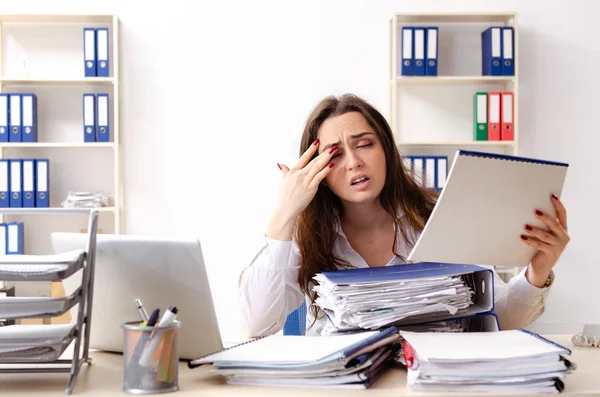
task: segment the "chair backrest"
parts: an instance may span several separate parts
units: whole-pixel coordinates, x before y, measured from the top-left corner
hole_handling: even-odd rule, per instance
[[[284,325],[283,330],[283,335],[304,335],[306,328],[306,314],[307,310],[305,300],[301,305],[291,313],[288,316]]]

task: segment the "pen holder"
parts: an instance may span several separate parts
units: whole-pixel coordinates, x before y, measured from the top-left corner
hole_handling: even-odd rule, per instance
[[[179,350],[178,339],[178,331],[181,326],[180,321],[175,321],[171,324],[166,326],[147,327],[138,321],[124,323],[120,326],[124,329],[124,346],[123,350],[124,366],[124,383],[123,390],[128,393],[135,394],[152,394],[172,392],[179,390],[178,379]]]

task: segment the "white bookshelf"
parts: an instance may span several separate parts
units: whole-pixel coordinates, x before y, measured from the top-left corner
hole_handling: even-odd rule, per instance
[[[17,142],[0,143],[0,158],[49,158],[49,168],[50,208],[0,208],[0,222],[20,221],[25,223],[25,254],[46,254],[51,252],[50,233],[54,231],[82,232],[87,228],[87,212],[61,207],[69,191],[91,191],[108,193],[111,201],[110,206],[99,208],[98,230],[104,233],[122,233],[123,190],[122,175],[120,109],[121,103],[119,57],[120,47],[119,18],[115,15],[93,15],[25,14],[21,15],[0,15],[0,92],[32,92],[38,96],[38,141],[33,143]],[[110,142],[84,142],[83,125],[82,97],[83,93],[109,93]],[[83,27],[107,27],[109,31],[109,77],[85,77],[83,57]],[[32,295],[45,295],[50,290],[36,293]]]
[[[519,74],[519,32],[516,13],[451,13],[396,13],[390,19],[389,106],[389,122],[402,155],[447,155],[450,163],[457,149],[478,150],[517,155],[519,150],[519,92],[518,88]],[[478,141],[474,140],[473,97],[476,92],[487,92],[492,91],[513,91],[514,109],[513,117],[514,141]],[[402,76],[399,69],[401,45],[400,37],[403,26],[438,26],[438,76]],[[491,26],[512,26],[514,30],[514,76],[485,76],[481,74],[481,32]],[[519,269],[496,269],[509,277]]]

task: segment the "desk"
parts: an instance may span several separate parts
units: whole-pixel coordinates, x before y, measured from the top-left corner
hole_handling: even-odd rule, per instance
[[[189,370],[186,363],[181,363],[179,377],[180,392],[164,394],[165,397],[171,394],[175,397],[194,396],[236,397],[241,396],[279,397],[312,396],[366,396],[374,397],[385,396],[456,396],[465,394],[451,393],[417,392],[406,389],[406,372],[401,366],[388,370],[370,389],[364,390],[320,389],[299,389],[275,387],[228,386],[220,377],[209,374],[210,366],[204,366]],[[122,391],[123,378],[122,355],[102,352],[91,352],[93,364],[83,366],[73,392],[74,396],[78,395],[94,397],[98,396],[131,395]],[[600,395],[600,348],[584,348],[574,347],[571,342],[571,335],[554,335],[547,338],[573,349],[571,358],[579,366],[573,373],[566,377],[564,390],[562,394],[567,396],[589,394]],[[0,374],[0,388],[2,395],[21,395],[66,396],[64,391],[68,378],[68,374]],[[482,393],[477,396],[488,395],[498,396],[498,394]],[[513,397],[518,395],[507,395]]]

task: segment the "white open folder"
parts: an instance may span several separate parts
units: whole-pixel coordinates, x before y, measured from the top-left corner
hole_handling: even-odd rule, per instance
[[[458,150],[449,171],[447,182],[425,227],[407,260],[500,266],[527,266],[537,251],[521,240],[521,234],[526,234],[525,224],[548,229],[535,215],[536,208],[555,217],[556,212],[551,200],[551,193],[560,198],[569,164],[514,156]]]

